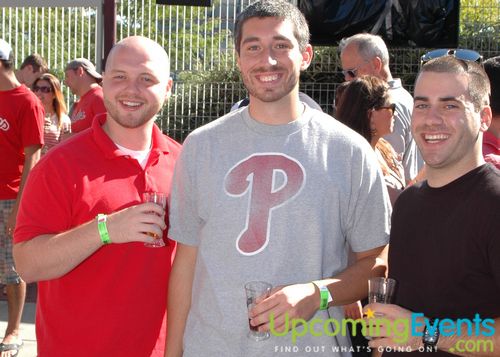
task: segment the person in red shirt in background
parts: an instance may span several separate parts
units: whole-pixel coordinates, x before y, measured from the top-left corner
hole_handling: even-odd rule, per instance
[[[30,89],[37,78],[44,74],[48,72],[48,68],[47,64],[45,60],[41,55],[37,54],[31,54],[26,57],[15,74],[20,83],[25,85]]]
[[[12,234],[16,225],[16,219],[20,200],[25,182],[30,171],[40,158],[40,152],[43,144],[44,110],[42,104],[32,92],[16,78],[14,70],[14,60],[11,46],[0,38],[0,156],[1,160],[0,171],[0,281],[6,285],[6,289],[8,304],[8,322],[3,341],[0,345],[0,353],[1,357],[17,355],[22,345],[22,340],[19,334],[19,328],[26,292],[26,284],[20,277],[16,271],[12,254]]]
[[[164,135],[155,123],[156,116],[171,93],[172,80],[169,76],[169,59],[164,49],[154,41],[134,35],[115,44],[109,55],[103,80],[103,91],[107,112],[96,116],[90,128],[51,149],[30,174],[19,212],[18,223],[14,236],[14,253],[19,273],[26,281],[38,281],[38,295],[36,321],[38,357],[63,357],[112,356],[129,357],[163,357],[165,348],[168,282],[175,243],[167,238],[167,213],[163,207],[154,203],[143,203],[144,192],[162,192],[169,195],[175,162],[181,145]],[[144,243],[154,241],[154,234],[167,244],[160,248],[148,248]]]
[[[107,112],[103,102],[103,92],[100,83],[103,77],[96,70],[95,66],[88,60],[84,58],[78,58],[69,62],[66,66],[64,83],[69,87],[73,94],[77,95],[80,99],[73,105],[70,116],[72,122],[71,129],[71,133],[76,133],[84,130],[90,127],[93,119],[97,114]]]
[[[491,124],[487,131],[483,135],[483,153],[485,161],[494,165],[500,170],[500,55],[486,60],[483,64],[484,68],[489,78],[491,87],[490,104],[493,113]]]

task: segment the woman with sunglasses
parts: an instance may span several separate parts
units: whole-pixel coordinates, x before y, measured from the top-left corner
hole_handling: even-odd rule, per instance
[[[336,118],[360,134],[369,142],[376,153],[384,176],[392,205],[405,187],[404,170],[400,159],[390,144],[382,137],[392,132],[394,126],[395,104],[391,102],[387,84],[378,78],[371,76],[364,76],[342,84],[338,88],[336,94]]]
[[[394,124],[395,104],[391,102],[387,83],[380,79],[373,76],[363,76],[341,84],[337,88],[335,98],[335,118],[363,136],[371,145],[375,151],[384,177],[392,205],[405,187],[404,170],[401,161],[392,147],[382,136],[392,132]],[[357,319],[362,317],[362,303],[358,301],[344,306],[345,318]],[[355,338],[360,335],[351,333],[353,345],[363,348],[367,347],[365,338]]]
[[[44,107],[46,115],[44,129],[44,138],[45,144],[42,150],[42,155],[46,153],[51,148],[61,141],[63,134],[69,133],[71,130],[71,122],[67,114],[66,107],[61,89],[60,81],[53,75],[49,73],[45,73],[37,79],[35,81],[32,88],[33,91],[41,101]]]

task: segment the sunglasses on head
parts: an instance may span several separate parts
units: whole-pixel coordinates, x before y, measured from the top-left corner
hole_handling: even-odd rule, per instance
[[[48,93],[52,92],[52,88],[51,87],[43,86],[34,86],[33,88],[33,92],[37,92],[39,91],[43,93]]]
[[[352,69],[346,70],[342,70],[343,75],[347,78],[348,77],[354,78],[357,77],[358,68],[354,68]]]
[[[379,110],[386,109],[391,111],[391,114],[394,114],[396,109],[396,105],[395,103],[391,103],[391,104],[384,106],[379,106],[372,108],[375,110]]]
[[[458,59],[463,60],[481,63],[483,58],[482,55],[475,51],[466,49],[438,49],[427,52],[421,58],[421,65],[422,65],[431,60],[435,58],[446,56],[452,56]]]

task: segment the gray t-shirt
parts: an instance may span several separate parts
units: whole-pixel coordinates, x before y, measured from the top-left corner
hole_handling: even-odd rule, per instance
[[[399,78],[388,81],[390,94],[396,104],[396,108],[397,116],[394,125],[394,131],[390,134],[383,136],[393,147],[397,154],[401,157],[405,175],[405,179],[408,181],[412,179],[416,176],[424,164],[411,132],[411,119],[413,107],[413,99],[409,92],[404,89]]]
[[[251,118],[246,106],[194,131],[186,140],[175,170],[171,199],[169,236],[181,243],[198,247],[191,306],[184,335],[184,356],[274,356],[293,347],[302,355],[310,348],[320,351],[314,355],[350,356],[350,340],[339,332],[336,336],[313,336],[310,332],[292,343],[291,332],[281,337],[273,336],[267,341],[254,342],[247,338],[248,322],[244,284],[249,281],[262,280],[277,286],[308,282],[336,275],[347,267],[347,244],[357,253],[388,244],[390,206],[383,179],[373,151],[365,139],[328,115],[307,107],[300,118],[286,125],[265,125]],[[340,307],[334,307],[313,316],[324,321],[334,317],[340,324],[344,314]],[[322,324],[316,324],[316,330],[322,331]],[[344,353],[334,351],[343,345]]]

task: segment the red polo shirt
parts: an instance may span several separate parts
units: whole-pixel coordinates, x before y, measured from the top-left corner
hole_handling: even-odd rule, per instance
[[[0,169],[0,200],[16,199],[19,189],[25,159],[24,148],[35,145],[43,146],[44,118],[44,109],[39,99],[25,86],[21,86],[11,90],[4,91],[0,91],[0,156],[1,160]]]
[[[151,356],[164,357],[167,287],[174,247],[173,241],[168,240],[167,246],[162,248],[149,248],[140,243],[111,244],[102,247],[70,272],[61,278],[39,282],[36,321],[38,357],[57,356],[85,357],[90,356],[117,356],[124,357]],[[94,219],[99,212],[107,214],[140,203],[142,193],[146,191],[160,191],[169,193],[175,161],[180,151],[180,145],[163,134],[155,124],[153,131],[151,154],[144,170],[138,162],[122,153],[100,127],[106,118],[104,114],[96,117],[90,129],[62,143],[50,151],[31,172],[24,191],[15,232],[15,243],[32,239],[40,235],[63,232]]]

